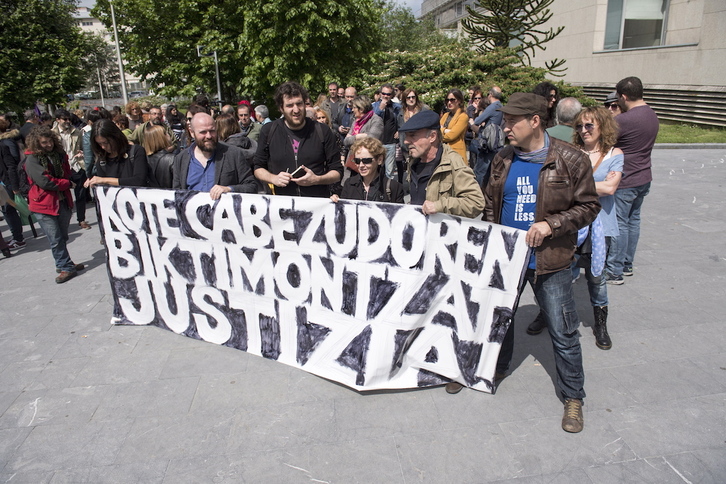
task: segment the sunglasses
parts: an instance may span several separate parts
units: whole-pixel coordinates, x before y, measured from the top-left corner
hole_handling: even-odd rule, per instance
[[[447,103],[451,102],[455,102],[458,100],[455,98],[447,98],[446,101]]]
[[[381,92],[381,95],[384,96],[390,96],[394,93],[390,92]]]
[[[479,97],[474,97],[473,100],[480,100],[483,98]]]
[[[577,124],[575,127],[576,131],[581,131],[583,128],[583,126],[585,130],[589,132],[593,130],[595,127],[596,126],[592,123],[587,123],[585,124]]]
[[[354,161],[357,165],[362,163],[368,165],[372,164],[374,162],[374,158],[373,158],[367,157],[369,158],[354,158]]]
[[[406,97],[408,98],[406,99],[415,99],[418,97],[414,95],[410,95]]]
[[[616,103],[613,103],[606,105],[606,108],[612,110],[618,109],[619,107],[620,106]]]

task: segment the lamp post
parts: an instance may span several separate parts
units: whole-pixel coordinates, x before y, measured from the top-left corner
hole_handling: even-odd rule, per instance
[[[219,70],[217,51],[215,49],[212,54],[204,53],[205,46],[197,45],[197,51],[198,57],[207,57],[212,56],[214,57],[217,88],[217,97],[220,107],[222,103],[221,84]]]
[[[122,95],[124,104],[128,104],[128,96],[126,88],[126,82],[124,68],[119,46],[118,35],[113,4],[113,1],[109,1],[112,20],[114,35],[116,51],[117,59],[118,61]]]

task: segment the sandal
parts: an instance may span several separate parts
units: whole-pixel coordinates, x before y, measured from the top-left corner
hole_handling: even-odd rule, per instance
[[[91,229],[91,225],[89,224],[85,221],[81,221],[80,223],[79,221],[79,226],[83,229]]]

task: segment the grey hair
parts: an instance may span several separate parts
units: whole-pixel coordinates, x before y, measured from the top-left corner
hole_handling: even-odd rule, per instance
[[[269,110],[266,105],[259,105],[254,108],[256,114],[260,121],[261,121],[268,118],[269,116]]]
[[[556,108],[556,115],[559,124],[572,125],[575,119],[582,109],[581,103],[575,97],[568,97],[560,100]]]

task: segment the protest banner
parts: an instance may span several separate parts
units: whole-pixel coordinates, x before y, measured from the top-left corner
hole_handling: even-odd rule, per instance
[[[99,187],[95,190],[114,303],[114,324],[155,325],[185,336],[235,348],[284,363],[359,390],[425,387],[455,381],[481,391],[491,392],[498,353],[516,304],[517,290],[529,254],[522,231],[480,221],[440,214],[426,217],[417,206],[366,202],[230,193],[213,202],[208,193],[121,187]]]

